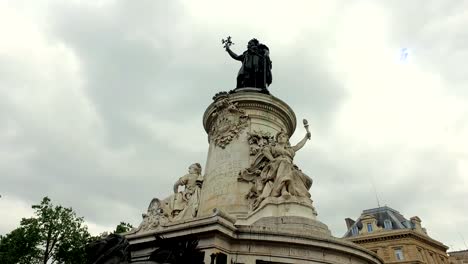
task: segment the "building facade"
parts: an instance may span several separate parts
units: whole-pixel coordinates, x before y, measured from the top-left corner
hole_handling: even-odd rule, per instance
[[[407,219],[397,211],[389,207],[386,206],[372,209],[364,210],[361,215],[356,221],[349,218],[345,219],[348,229],[344,236],[345,240],[353,242],[366,248],[374,252],[387,263],[416,263],[439,264],[449,264],[447,252],[448,247],[428,236],[426,229],[421,227],[421,219],[417,216]]]
[[[468,264],[468,250],[460,250],[462,251],[458,251],[448,252],[449,256],[449,260],[451,264]]]

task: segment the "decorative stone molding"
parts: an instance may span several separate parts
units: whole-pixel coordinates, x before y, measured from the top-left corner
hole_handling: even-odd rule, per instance
[[[213,211],[213,216],[219,216],[224,218],[225,219],[226,219],[232,223],[234,223],[236,222],[236,218],[217,208],[214,208]]]
[[[257,102],[251,102],[246,101],[242,102],[239,102],[238,106],[243,109],[252,109],[259,110],[261,111],[270,113],[270,115],[280,120],[284,124],[286,124],[286,132],[290,137],[293,133],[295,129],[296,124],[295,123],[295,115],[294,118],[294,122],[291,122],[292,120],[288,113],[282,109],[275,107],[272,105],[267,105],[262,102],[261,103]],[[267,120],[271,118],[266,118]]]
[[[247,92],[242,92],[231,94],[226,93],[228,92],[219,92],[213,98],[214,101],[206,110],[203,117],[203,124],[206,132],[209,134],[215,124],[216,120],[212,113],[216,112],[216,102],[224,98],[229,98],[231,103],[236,104],[237,108],[241,109],[247,113],[248,113],[249,119],[255,118],[256,119],[263,119],[268,122],[277,123],[278,127],[283,127],[286,133],[290,136],[294,133],[296,126],[296,117],[292,109],[283,101],[271,95],[267,95],[259,93]],[[269,115],[263,115],[267,113]]]
[[[215,145],[219,147],[224,149],[233,139],[238,137],[241,131],[248,126],[248,116],[243,109],[238,108],[237,103],[232,103],[227,94],[218,94],[213,98],[215,99],[214,112],[210,113],[214,121],[209,132],[209,141],[213,141]]]
[[[210,254],[221,251],[226,253],[229,259],[233,259],[238,263],[254,263],[262,259],[269,260],[279,263],[315,263],[334,264],[341,263],[364,264],[383,264],[382,260],[375,254],[353,243],[331,236],[327,227],[323,223],[301,217],[288,216],[280,217],[267,217],[256,221],[251,225],[236,225],[225,219],[219,214],[215,215],[205,217],[200,217],[176,224],[159,231],[128,235],[127,237],[132,247],[132,261],[147,259],[152,250],[148,248],[155,239],[155,233],[167,238],[174,237],[182,237],[188,235],[194,235],[200,238],[199,245],[205,253],[205,263],[210,263]]]
[[[170,203],[170,199],[161,200],[157,198],[153,198],[148,207],[147,212],[142,214],[142,218],[143,218],[142,222],[139,226],[134,232],[142,232],[150,230],[156,230],[162,228],[162,226],[169,222],[171,217]]]

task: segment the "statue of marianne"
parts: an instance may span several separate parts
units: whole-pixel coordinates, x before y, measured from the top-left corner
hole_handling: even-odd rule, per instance
[[[229,36],[227,41],[223,40],[224,46],[229,55],[234,59],[243,62],[238,74],[236,89],[239,88],[250,87],[261,88],[261,92],[269,94],[267,87],[272,83],[272,75],[271,71],[272,67],[272,63],[269,56],[269,49],[266,45],[262,44],[255,38],[250,40],[247,45],[247,50],[240,55],[238,55],[230,49],[231,42]]]

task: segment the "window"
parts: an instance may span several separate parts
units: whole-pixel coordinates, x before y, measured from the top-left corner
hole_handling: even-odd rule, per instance
[[[395,249],[395,256],[397,260],[404,260],[403,251],[400,247],[399,249]]]
[[[384,222],[384,228],[387,229],[391,230],[392,228],[392,222],[388,219],[387,218]]]
[[[351,232],[353,236],[358,235],[359,231],[358,232],[358,227],[357,226],[353,226],[351,230]]]
[[[372,232],[373,230],[372,224],[370,223],[368,223],[367,226],[367,230],[368,232]]]

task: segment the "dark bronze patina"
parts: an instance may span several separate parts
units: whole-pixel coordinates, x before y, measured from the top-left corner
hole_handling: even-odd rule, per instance
[[[233,44],[229,35],[226,40],[222,40],[224,47],[230,56],[234,59],[243,62],[237,77],[237,83],[235,91],[244,88],[250,87],[255,88],[260,88],[259,91],[268,94],[269,92],[267,88],[272,82],[272,75],[271,71],[272,67],[272,63],[269,56],[269,48],[265,45],[261,43],[255,38],[249,41],[247,45],[247,50],[240,55],[238,55],[229,48]]]

